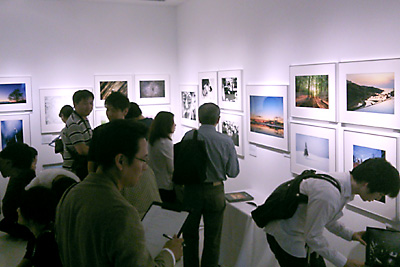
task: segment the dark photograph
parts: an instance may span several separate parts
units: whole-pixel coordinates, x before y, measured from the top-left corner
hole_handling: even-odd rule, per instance
[[[1,131],[2,149],[4,149],[8,144],[15,143],[23,143],[23,121],[21,120],[4,120],[6,121],[1,121]]]
[[[366,242],[367,240],[366,259],[366,265],[370,267],[396,267],[400,266],[400,232],[396,231],[392,231],[383,229],[373,228],[367,227]]]

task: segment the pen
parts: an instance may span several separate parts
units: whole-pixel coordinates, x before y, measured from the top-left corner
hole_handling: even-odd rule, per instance
[[[164,233],[163,236],[164,237],[170,240],[174,239],[173,238]]]

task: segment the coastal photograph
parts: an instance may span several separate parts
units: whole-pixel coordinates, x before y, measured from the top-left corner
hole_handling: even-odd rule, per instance
[[[296,163],[302,165],[309,167],[313,169],[316,169],[324,171],[329,171],[329,139],[322,138],[313,136],[296,133]]]
[[[22,103],[26,103],[26,84],[24,83],[15,83],[11,84],[0,84],[0,104],[11,104]]]
[[[351,74],[346,74],[347,92],[347,111],[367,112],[385,114],[394,114],[394,75],[393,71],[388,73],[373,73]]]
[[[329,102],[328,79],[328,75],[313,75],[309,76],[295,76],[296,92],[296,107],[306,107],[324,109],[329,109]]]
[[[260,96],[256,96],[250,95],[250,131],[253,132],[277,137],[284,138],[284,116],[283,97]]]

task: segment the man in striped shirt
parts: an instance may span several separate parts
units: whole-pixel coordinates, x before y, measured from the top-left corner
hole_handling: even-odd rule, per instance
[[[87,162],[87,157],[89,149],[89,144],[92,138],[92,130],[89,122],[87,118],[93,109],[93,103],[94,97],[91,91],[85,90],[79,90],[74,93],[73,97],[74,111],[68,119],[66,123],[66,130],[62,136],[62,140],[64,144],[64,158],[63,167],[73,171],[81,180],[85,178],[88,173]]]

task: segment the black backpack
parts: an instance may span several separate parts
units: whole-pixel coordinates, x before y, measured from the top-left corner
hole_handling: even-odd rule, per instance
[[[199,131],[195,130],[192,139],[186,139],[174,145],[174,169],[172,181],[176,184],[180,185],[184,185],[197,184],[203,183],[206,178],[206,167],[208,159],[204,140],[198,140],[198,132]]]
[[[322,179],[327,181],[334,185],[341,193],[341,187],[337,180],[326,174],[318,174],[313,170],[306,170],[293,179],[286,182],[278,186],[271,194],[264,203],[251,212],[252,217],[258,227],[262,228],[266,226],[269,222],[280,219],[287,219],[292,217],[296,211],[299,204],[308,202],[308,197],[300,193],[300,184],[304,179],[313,178]]]

